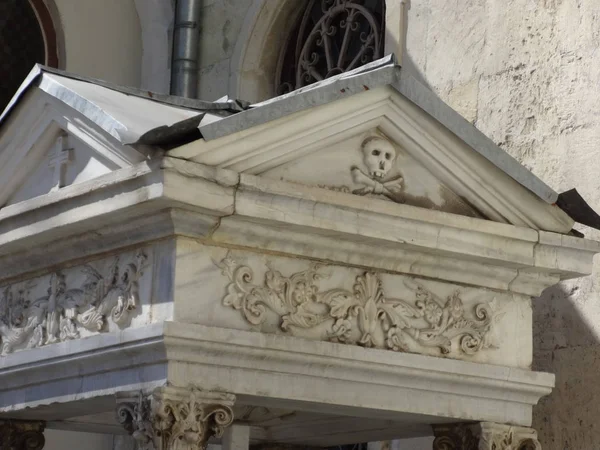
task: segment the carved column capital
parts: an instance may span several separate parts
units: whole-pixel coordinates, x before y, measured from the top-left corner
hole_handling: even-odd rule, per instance
[[[233,423],[233,412],[232,407],[235,401],[235,396],[229,394],[203,391],[194,387],[186,388],[165,387],[156,389],[152,394],[148,395],[141,393],[134,397],[118,398],[117,419],[134,438],[138,443],[141,450],[190,450],[205,449],[210,436],[221,437],[226,427]]]
[[[538,440],[537,433],[534,429],[528,428],[483,422],[475,424],[460,424],[438,425],[433,427],[435,438],[433,445],[433,450],[541,450],[542,448]]]
[[[44,431],[45,427],[45,423],[40,421],[27,421],[5,420],[0,420],[0,450],[41,450],[45,444]]]
[[[450,424],[446,425],[437,425],[433,426],[435,438],[433,445],[433,450],[478,450],[478,445],[479,439],[473,432],[472,425],[466,424]]]

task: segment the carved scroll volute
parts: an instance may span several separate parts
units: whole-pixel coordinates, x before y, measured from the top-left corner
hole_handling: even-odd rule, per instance
[[[443,425],[434,427],[434,431],[435,439],[433,443],[433,450],[478,450],[478,444],[479,440],[473,433],[470,426],[463,424],[454,424],[452,425]]]
[[[519,427],[485,422],[486,423],[464,424],[437,425],[433,427],[435,438],[433,445],[433,450],[541,450],[542,448],[538,440],[536,431],[530,428]]]
[[[145,450],[190,450],[205,449],[209,438],[222,436],[226,427],[233,423],[233,412],[232,407],[235,401],[235,395],[203,391],[196,388],[184,389],[180,388],[166,387],[158,389],[152,394],[148,396],[141,393],[135,398],[122,398],[118,400],[117,419],[138,443],[138,448]]]
[[[45,423],[40,421],[31,422],[21,421],[14,421],[9,420],[5,421],[0,421],[0,450],[41,450],[45,444],[44,431],[45,427]]]

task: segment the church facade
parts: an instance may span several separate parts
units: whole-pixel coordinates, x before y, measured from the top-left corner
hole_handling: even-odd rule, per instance
[[[542,62],[531,63],[541,15],[552,16],[558,30],[566,4],[525,2],[523,49],[502,50],[488,24],[510,21],[510,13],[497,13],[492,2],[464,1],[476,21],[427,2],[369,0],[249,1],[144,0],[104,2],[33,1],[9,4],[5,28],[38,26],[36,38],[23,43],[6,39],[5,51],[14,61],[0,119],[0,448],[20,449],[65,448],[84,439],[92,449],[302,448],[324,448],[385,440],[397,449],[592,449],[599,437],[584,424],[594,416],[595,385],[583,367],[595,352],[593,257],[599,251],[592,174],[595,161],[583,138],[593,128],[579,121],[584,112],[549,106],[550,87],[540,97]],[[538,148],[554,139],[560,148],[542,156]],[[564,63],[570,42],[558,43]],[[16,77],[32,58],[38,65]],[[575,52],[585,58],[583,35]],[[550,127],[552,111],[563,119]],[[487,74],[493,59],[497,76]],[[514,81],[519,88],[500,93]]]

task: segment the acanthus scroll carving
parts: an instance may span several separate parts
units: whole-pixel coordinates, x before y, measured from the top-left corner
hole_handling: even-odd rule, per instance
[[[120,401],[117,410],[117,419],[134,438],[141,450],[189,450],[206,449],[209,437],[222,437],[226,427],[232,424],[234,417],[232,408],[235,401],[235,395],[203,391],[194,387],[185,389],[181,388],[166,387],[157,389],[152,395],[147,396],[141,393],[134,399],[125,399]]]
[[[286,333],[298,329],[318,332],[323,329],[325,338],[331,341],[401,351],[411,351],[415,344],[422,347],[437,347],[444,354],[450,353],[455,341],[463,354],[474,354],[483,349],[494,346],[491,336],[494,323],[499,317],[494,302],[480,303],[473,307],[472,315],[468,314],[458,291],[443,299],[412,279],[405,279],[405,292],[414,296],[414,301],[388,297],[383,288],[382,280],[377,273],[367,272],[358,276],[352,289],[338,288],[321,291],[318,281],[327,278],[318,264],[311,264],[307,270],[287,276],[271,268],[266,272],[263,284],[255,284],[253,271],[250,267],[239,264],[231,258],[225,258],[218,265],[231,282],[223,299],[223,304],[240,311],[248,322],[256,326],[264,323],[269,313],[279,317],[279,328]]]
[[[115,257],[108,270],[103,273],[95,268],[91,263],[84,266],[73,277],[67,277],[64,271],[58,271],[36,280],[6,286],[0,289],[0,354],[4,355],[20,349],[39,347],[50,344],[79,338],[81,331],[100,332],[105,330],[108,320],[122,328],[128,326],[132,315],[139,304],[139,282],[148,258],[144,252],[140,251],[135,254],[123,257]],[[37,298],[33,297],[37,287],[45,284],[47,288],[44,294]],[[80,280],[74,287],[70,279]]]

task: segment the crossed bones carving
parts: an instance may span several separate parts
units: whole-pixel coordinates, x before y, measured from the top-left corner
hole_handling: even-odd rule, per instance
[[[400,197],[403,187],[403,177],[400,176],[392,180],[384,181],[382,180],[391,168],[396,157],[396,151],[393,145],[386,140],[378,137],[372,137],[366,139],[363,143],[362,148],[364,157],[363,160],[368,170],[367,174],[357,167],[352,167],[351,172],[352,178],[355,184],[361,186],[360,188],[353,190],[353,193],[359,195],[376,194],[383,195],[396,202],[402,202]]]
[[[355,184],[362,185],[361,188],[353,190],[352,192],[357,195],[378,194],[383,195],[395,201],[398,201],[398,195],[401,194],[403,185],[403,178],[399,177],[385,182],[380,182],[371,178],[357,167],[351,169],[352,178]]]

